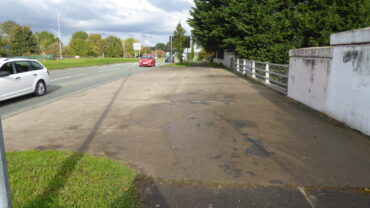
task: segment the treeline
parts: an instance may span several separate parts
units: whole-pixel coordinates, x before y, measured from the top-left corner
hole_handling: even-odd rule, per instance
[[[7,21],[0,24],[0,56],[6,57],[11,56],[37,55],[41,54],[60,55],[59,43],[59,39],[52,33],[45,31],[33,33],[30,27],[26,26],[22,26],[12,21]],[[135,52],[133,49],[133,43],[140,42],[132,38],[121,40],[120,38],[113,36],[109,36],[104,38],[99,34],[89,34],[83,31],[79,31],[74,33],[68,45],[64,46],[62,44],[62,51],[63,55],[72,56],[77,56],[110,57],[125,57],[130,58],[135,56]],[[165,54],[165,52],[168,48],[167,44],[159,43],[154,47],[142,47],[140,55],[147,54],[155,54],[162,58]]]
[[[370,0],[287,0],[283,1],[279,0],[195,0],[195,6],[191,12],[191,17],[188,21],[193,28],[192,34],[197,42],[207,50],[215,52],[219,50],[226,49],[235,51],[238,57],[242,58],[280,63],[288,63],[288,50],[294,48],[325,46],[329,44],[330,38],[330,34],[337,32],[366,27],[370,26]]]

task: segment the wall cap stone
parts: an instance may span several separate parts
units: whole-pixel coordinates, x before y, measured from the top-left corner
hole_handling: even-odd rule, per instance
[[[370,27],[366,27],[368,28],[365,28],[354,30],[337,33],[331,35],[330,41],[330,45],[340,45],[359,44],[363,44],[370,43]]]
[[[307,48],[297,49],[293,49],[289,51],[289,56],[292,57],[298,57],[317,58],[332,58],[333,56],[333,47],[329,46],[330,47],[317,47]]]

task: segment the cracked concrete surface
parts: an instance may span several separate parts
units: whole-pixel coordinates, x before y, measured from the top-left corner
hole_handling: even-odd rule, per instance
[[[20,151],[32,149],[47,149],[83,151],[116,159],[132,166],[156,178],[191,181],[240,183],[245,184],[335,187],[363,187],[370,186],[370,139],[349,129],[338,126],[318,114],[278,93],[264,87],[241,79],[226,70],[214,68],[188,68],[186,69],[164,69],[142,73],[67,97],[57,101],[5,119],[3,123],[7,151]]]

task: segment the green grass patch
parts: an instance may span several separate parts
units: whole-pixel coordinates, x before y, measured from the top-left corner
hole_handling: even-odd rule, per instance
[[[181,62],[175,63],[173,63],[162,65],[162,67],[192,67],[194,63],[195,62],[192,62],[188,61],[190,62],[186,62],[180,63]]]
[[[131,169],[121,164],[117,161],[113,161],[102,157],[95,157],[88,154],[68,152],[46,151],[39,151],[33,150],[25,152],[11,152],[7,153],[7,157],[13,207],[41,208],[46,207],[50,208],[71,207],[79,207],[84,208],[97,207],[101,208],[108,207],[140,207],[141,205],[136,193],[134,183],[137,173]]]
[[[55,69],[59,69],[75,67],[81,67],[88,66],[103,65],[119,63],[134,62],[138,62],[138,59],[132,58],[83,58],[79,59],[74,59],[54,60],[41,60],[41,62],[47,69],[51,70]]]

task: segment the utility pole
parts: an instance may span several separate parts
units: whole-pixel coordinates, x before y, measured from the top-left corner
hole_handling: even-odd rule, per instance
[[[126,56],[125,44],[126,40],[125,38],[123,45],[124,54],[124,58],[128,58]]]
[[[10,192],[10,188],[8,176],[7,166],[6,161],[5,148],[2,129],[1,118],[0,119],[0,167],[0,208],[11,208],[12,206]]]
[[[58,13],[58,31],[59,41],[59,45],[60,59],[61,61],[63,59],[62,52],[61,36],[60,29],[60,18]]]
[[[170,36],[170,41],[171,49],[171,53],[170,60],[172,64],[173,62],[173,49],[172,44],[173,40],[173,36]]]

